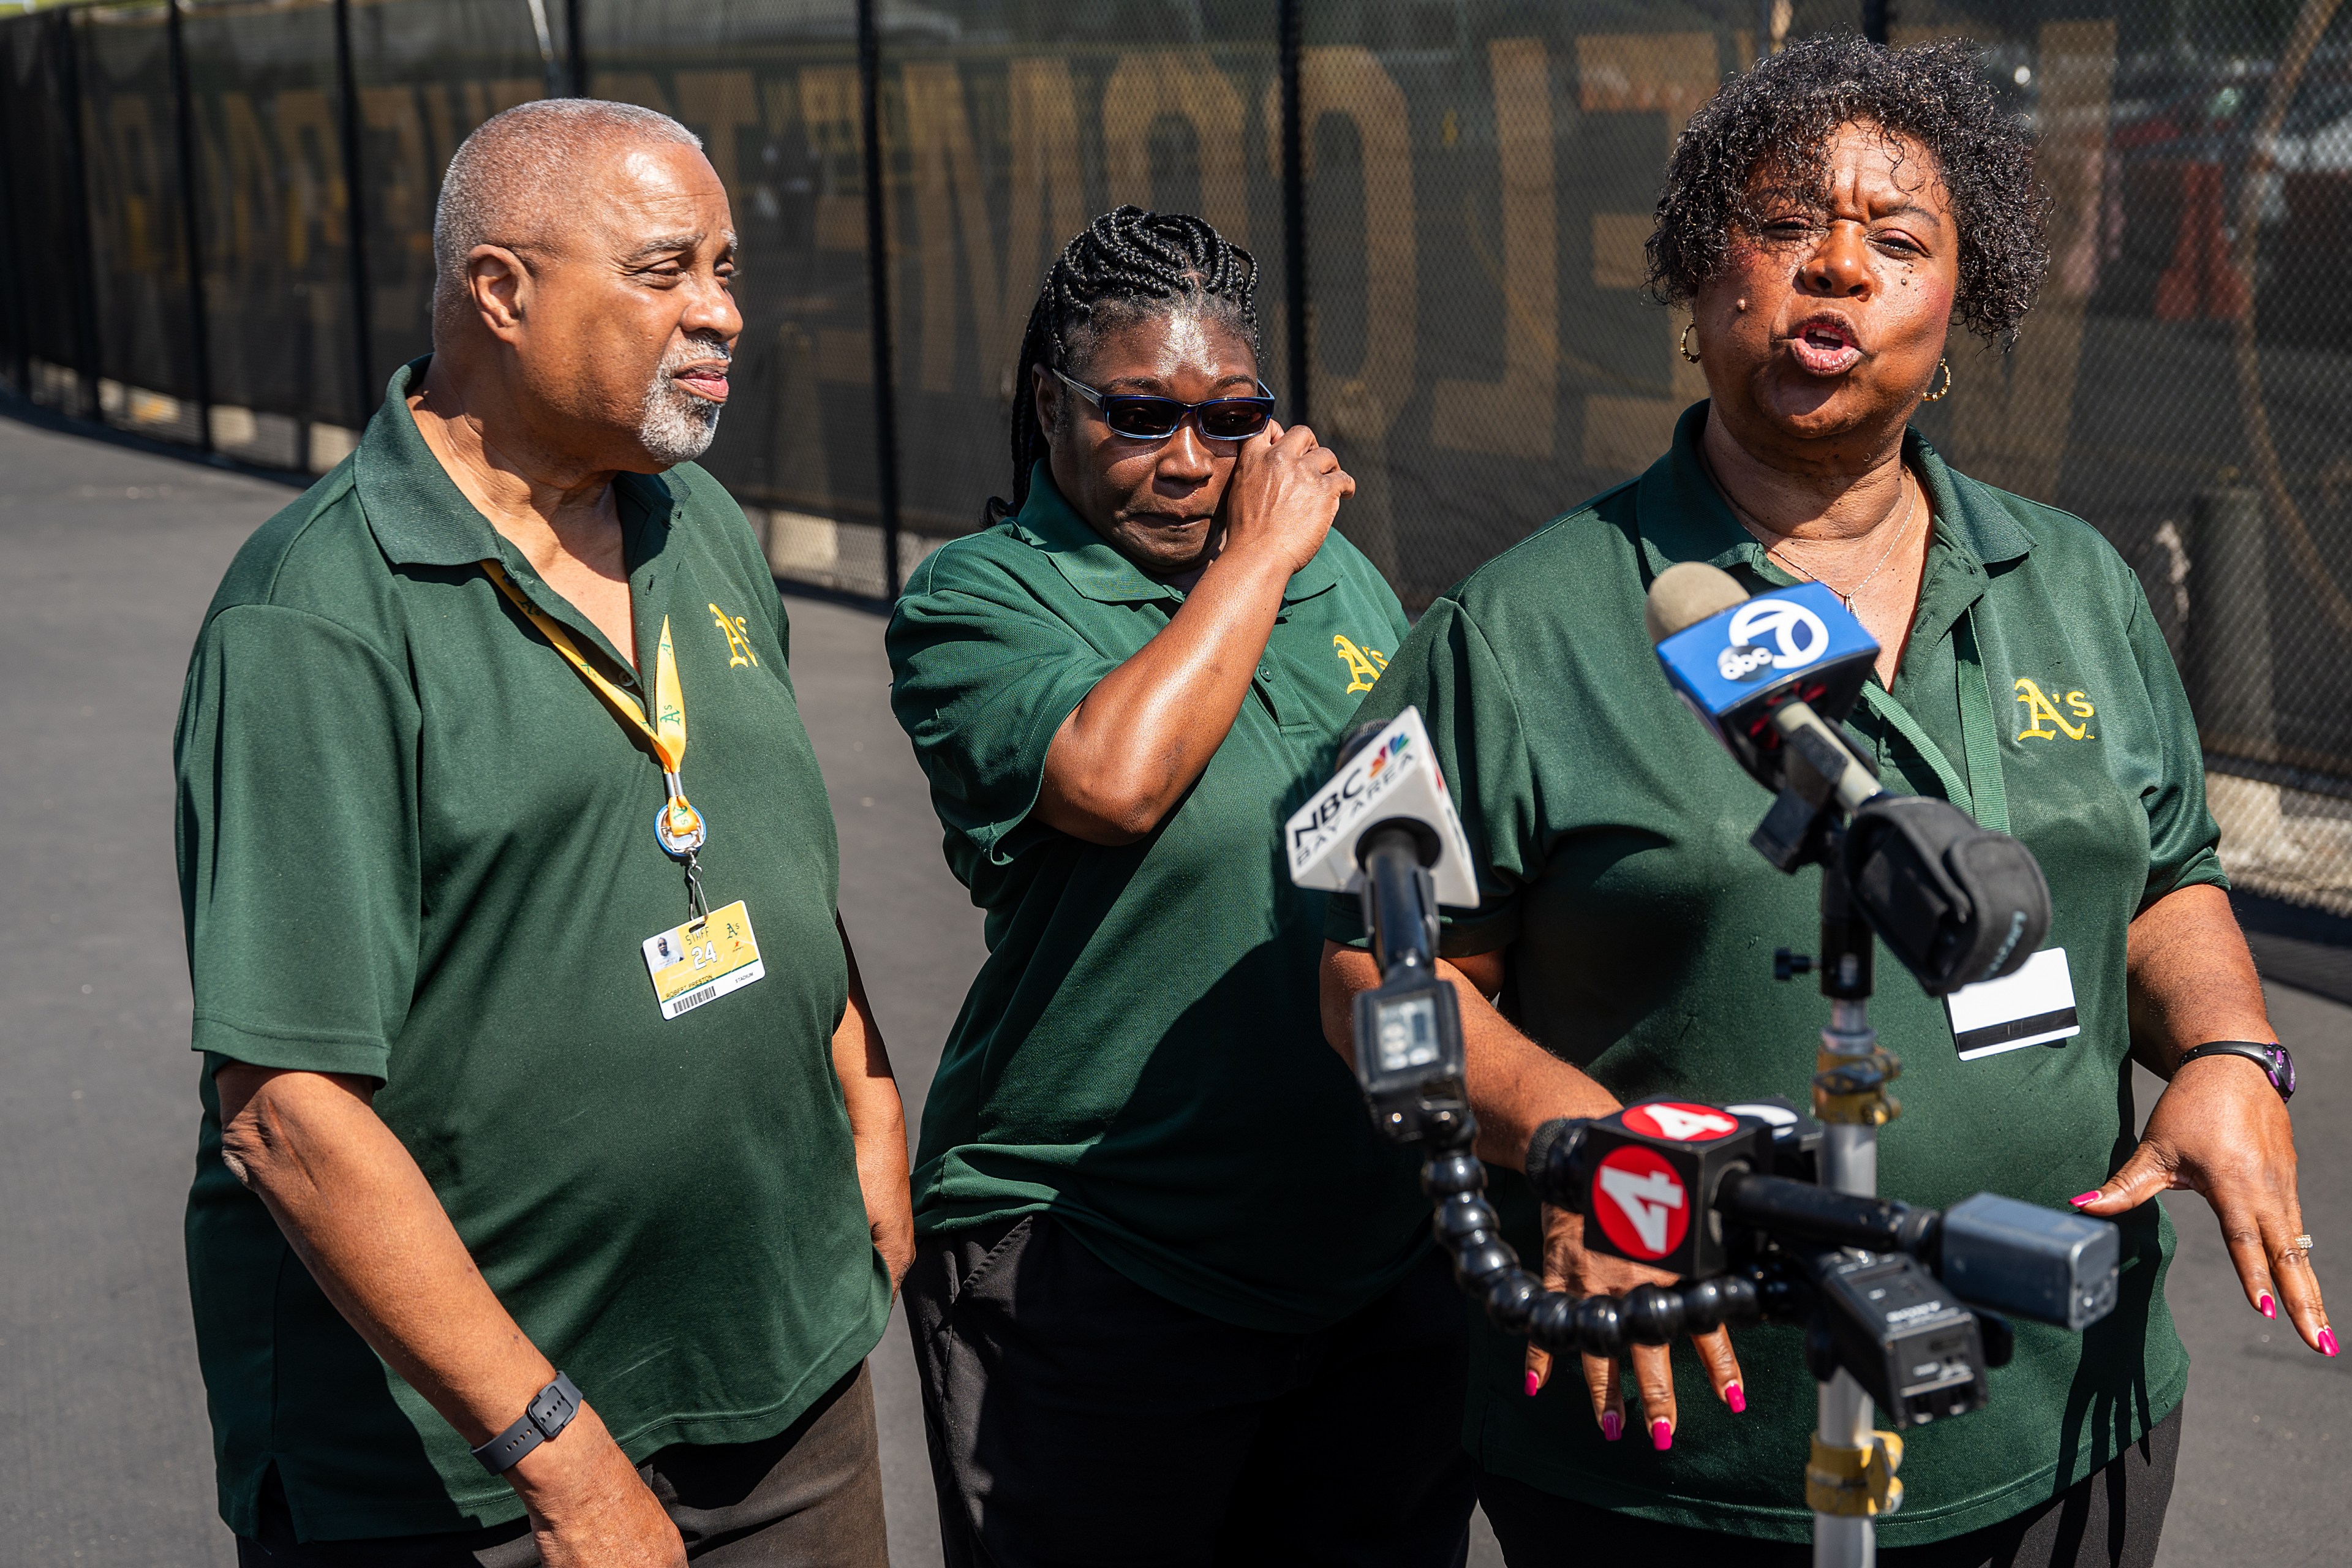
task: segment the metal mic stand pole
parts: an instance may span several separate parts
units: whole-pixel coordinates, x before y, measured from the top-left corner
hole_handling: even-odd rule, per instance
[[[1900,1066],[1880,1048],[1867,1016],[1874,938],[1854,904],[1839,858],[1832,853],[1824,864],[1822,900],[1821,993],[1831,1002],[1831,1024],[1822,1033],[1812,1091],[1816,1116],[1823,1125],[1820,1175],[1824,1188],[1865,1197],[1877,1195],[1877,1128],[1900,1110],[1885,1089]],[[1873,1431],[1873,1402],[1850,1373],[1841,1369],[1819,1386],[1818,1427],[1807,1476],[1808,1502],[1815,1510],[1814,1568],[1874,1568],[1874,1515],[1899,1507],[1901,1486],[1892,1477],[1900,1457],[1900,1439]]]

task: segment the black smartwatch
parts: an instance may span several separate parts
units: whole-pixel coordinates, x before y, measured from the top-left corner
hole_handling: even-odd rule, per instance
[[[2262,1067],[2283,1100],[2291,1100],[2296,1087],[2296,1075],[2293,1059],[2286,1047],[2278,1042],[2218,1041],[2201,1045],[2182,1053],[2180,1066],[2203,1057],[2231,1055],[2245,1058]]]
[[[581,1393],[563,1372],[558,1370],[555,1378],[530,1401],[522,1416],[485,1444],[469,1451],[491,1475],[501,1475],[542,1444],[555,1439],[574,1417],[582,1403]]]

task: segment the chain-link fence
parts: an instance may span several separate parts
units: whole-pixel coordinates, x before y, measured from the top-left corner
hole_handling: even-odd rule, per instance
[[[1839,30],[1976,40],[1989,78],[2036,132],[2053,206],[2051,279],[2013,353],[1956,347],[1954,392],[1919,423],[1963,470],[2087,517],[2137,566],[2197,702],[2231,868],[2243,886],[2347,916],[2352,903],[2352,304],[2339,261],[2352,237],[2352,24],[2331,0],[150,0],[42,12],[0,26],[0,374],[35,402],[274,467],[322,469],[346,451],[392,366],[427,347],[431,215],[441,170],[462,136],[498,109],[550,92],[585,91],[667,110],[706,138],[750,258],[734,398],[709,461],[763,528],[778,576],[879,599],[937,539],[965,531],[1009,481],[1004,435],[1020,332],[1044,264],[1087,216],[1120,201],[1202,213],[1259,258],[1266,379],[1339,447],[1361,487],[1342,524],[1415,605],[1546,519],[1650,462],[1702,384],[1673,351],[1681,319],[1642,298],[1642,243],[1670,141],[1725,76],[1790,37]]]

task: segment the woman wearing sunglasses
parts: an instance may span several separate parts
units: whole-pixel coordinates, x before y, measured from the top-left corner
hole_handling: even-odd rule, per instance
[[[1393,592],[1330,524],[1354,482],[1306,427],[1279,426],[1257,373],[1253,261],[1198,218],[1118,208],[1077,235],[1049,271],[1024,337],[1012,429],[1013,504],[992,501],[987,529],[940,549],[915,574],[890,622],[895,710],[929,780],[950,867],[986,913],[989,949],[929,1089],[915,1174],[919,1258],[906,1283],[949,1563],[1460,1562],[1472,1498],[1460,1443],[1465,1317],[1427,1236],[1412,1157],[1375,1136],[1349,1074],[1320,1041],[1316,985],[1322,900],[1290,887],[1278,848],[1279,824],[1328,773],[1339,734],[1406,628]]]

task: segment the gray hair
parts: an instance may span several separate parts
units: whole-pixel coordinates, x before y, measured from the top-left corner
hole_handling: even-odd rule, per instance
[[[523,103],[491,117],[467,136],[448,164],[436,205],[433,234],[436,269],[435,323],[437,331],[459,317],[467,293],[468,255],[485,243],[520,247],[538,238],[541,226],[574,190],[580,165],[619,142],[639,140],[702,148],[701,140],[667,114],[635,105],[591,99],[548,99]]]

